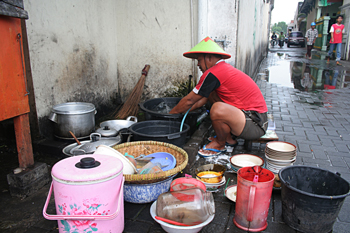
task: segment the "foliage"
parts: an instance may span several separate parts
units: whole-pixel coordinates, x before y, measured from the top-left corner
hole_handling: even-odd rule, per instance
[[[281,21],[283,22],[278,22],[277,24],[275,23],[271,28],[271,32],[276,32],[276,34],[280,34],[280,32],[284,32],[282,33],[287,34],[287,29],[288,25],[285,22]]]
[[[164,94],[166,98],[167,97],[181,97],[181,98],[185,96],[194,88],[195,84],[192,77],[192,79],[190,84],[190,88],[188,88],[189,84],[189,80],[183,81],[185,80],[179,81],[175,81],[172,83],[173,87],[166,90]]]

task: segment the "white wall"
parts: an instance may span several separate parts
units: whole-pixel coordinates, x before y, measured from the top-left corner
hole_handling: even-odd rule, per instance
[[[117,20],[115,14],[117,6],[115,1],[107,0],[101,5],[99,1],[87,0],[77,0],[73,1],[65,0],[56,1],[34,0],[24,0],[25,9],[29,12],[29,18],[26,22],[34,88],[38,118],[47,116],[55,104],[71,101],[82,101],[91,102],[97,105],[107,104],[109,100],[118,91],[117,72]]]
[[[236,57],[235,54],[236,50],[237,30],[238,8],[238,0],[208,0],[208,36],[217,41],[217,42],[227,53],[231,54],[231,58],[226,60],[229,64],[235,65],[236,61]]]
[[[187,79],[193,72],[192,60],[182,57],[183,52],[188,51],[193,46],[192,39],[190,0],[169,1],[153,0],[146,1],[138,0],[107,0],[103,1],[85,0],[54,0],[50,1],[40,0],[24,0],[25,8],[29,14],[29,18],[26,22],[36,105],[40,128],[42,133],[50,126],[47,118],[53,106],[57,104],[72,101],[80,101],[93,103],[98,108],[116,108],[115,101],[119,95],[124,101],[141,76],[141,71],[145,64],[150,64],[151,68],[146,81],[144,98],[163,96],[164,91],[172,85],[172,80]],[[195,9],[197,2],[192,0]]]
[[[37,113],[40,127],[42,132],[49,127],[47,117],[54,105],[71,101],[80,101],[93,103],[97,108],[114,109],[118,97],[125,100],[141,76],[141,71],[146,63],[151,66],[144,88],[142,99],[162,97],[167,89],[172,88],[175,81],[187,80],[189,75],[195,75],[197,63],[190,59],[183,57],[183,53],[189,50],[203,38],[198,38],[198,27],[206,26],[207,35],[218,42],[233,57],[227,61],[250,75],[255,70],[267,48],[268,40],[269,5],[259,0],[181,0],[175,1],[153,0],[107,0],[103,1],[85,0],[24,0],[25,9],[29,12],[29,18],[26,22]],[[197,21],[199,14],[208,17],[202,22]],[[199,1],[206,6],[206,12],[201,12]]]
[[[149,64],[151,66],[149,74],[146,80],[143,99],[164,96],[164,91],[172,86],[174,80],[187,79],[188,75],[192,74],[192,63],[191,59],[185,58],[182,54],[191,49],[191,23],[190,0],[167,1],[157,0],[139,1],[141,0],[130,0],[126,1],[120,0],[117,8],[115,14],[117,22],[118,78],[120,86],[120,94],[125,98],[129,94],[141,75],[141,71],[145,64]]]
[[[239,0],[239,12],[237,40],[236,67],[252,77],[264,55],[266,55],[269,41],[269,20],[270,4],[264,3],[264,1],[258,0]]]

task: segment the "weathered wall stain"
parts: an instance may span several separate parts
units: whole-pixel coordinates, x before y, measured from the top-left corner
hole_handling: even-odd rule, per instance
[[[67,59],[64,64],[57,64],[53,63],[50,65],[54,70],[54,67],[61,67],[61,73],[56,74],[55,85],[51,87],[49,103],[52,107],[57,104],[65,102],[84,102],[93,103],[97,109],[96,119],[101,117],[114,110],[118,104],[116,100],[118,99],[118,82],[108,79],[106,71],[109,69],[109,61],[96,53],[96,49],[94,45],[90,45],[87,47],[82,46],[75,46],[72,52],[67,57]],[[47,127],[52,127],[52,123],[47,120],[47,116],[39,118],[40,130],[45,137],[50,137],[52,133]],[[114,92],[110,91],[111,87],[114,87]],[[62,97],[62,93],[66,93],[66,95]]]

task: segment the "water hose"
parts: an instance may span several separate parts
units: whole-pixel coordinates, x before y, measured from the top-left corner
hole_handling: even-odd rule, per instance
[[[180,131],[181,133],[183,128],[184,122],[188,114],[192,107],[185,113],[185,114],[182,120],[180,128]]]

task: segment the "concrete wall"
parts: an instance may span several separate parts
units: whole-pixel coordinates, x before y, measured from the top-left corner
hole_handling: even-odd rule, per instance
[[[269,40],[269,20],[270,4],[264,3],[264,1],[257,0],[253,0],[247,1],[239,0],[239,9],[238,13],[239,17],[238,22],[236,62],[236,67],[251,76],[255,73],[258,66],[263,57],[266,56]]]
[[[97,106],[108,105],[115,96],[118,90],[117,73],[117,20],[115,16],[117,6],[114,0],[108,0],[101,4],[97,1],[89,0],[78,0],[74,1],[64,0],[56,1],[34,0],[25,0],[24,5],[29,14],[29,18],[26,22],[34,88],[36,105],[41,131],[44,135],[49,125],[46,119],[54,105],[71,101],[91,102]]]
[[[153,0],[144,1],[136,0],[119,0],[116,9],[115,15],[117,23],[118,78],[120,95],[125,99],[137,82],[141,75],[141,71],[145,64],[150,64],[151,68],[148,76],[146,80],[143,99],[164,96],[164,91],[172,86],[173,80],[187,79],[190,74],[193,74],[192,63],[191,59],[184,58],[182,54],[192,48],[191,39],[191,12],[189,0],[179,0],[175,2],[171,1]]]
[[[235,57],[237,39],[238,7],[238,0],[208,0],[208,35],[222,47],[227,53],[231,54],[231,58],[226,60],[229,64],[236,65],[236,55]]]
[[[46,137],[49,133],[50,123],[47,118],[53,106],[64,102],[77,101],[89,102],[95,104],[100,118],[109,110],[114,110],[119,100],[125,101],[141,76],[141,71],[146,63],[151,66],[149,74],[146,79],[142,100],[164,96],[166,90],[173,87],[174,81],[187,80],[189,75],[195,75],[198,71],[196,67],[197,62],[183,57],[183,53],[191,48],[206,36],[209,36],[233,56],[228,62],[251,76],[267,50],[268,40],[269,4],[259,0],[180,0],[176,1],[148,0],[107,0],[103,1],[83,0],[70,1],[66,0],[24,0],[25,9],[29,12],[29,18],[26,22],[37,113],[41,132]],[[201,28],[205,29],[199,34]]]
[[[108,0],[103,2],[90,0],[77,0],[73,1],[65,0],[56,1],[34,0],[24,0],[25,8],[29,14],[29,20],[26,21],[36,105],[41,134],[47,135],[52,133],[46,131],[51,127],[47,117],[50,113],[53,106],[60,103],[75,101],[89,102],[95,104],[100,118],[104,114],[106,109],[111,110],[116,107],[116,99],[120,98],[124,101],[141,76],[141,71],[145,64],[150,64],[151,68],[145,84],[144,98],[163,96],[164,91],[172,85],[172,81],[187,78],[193,71],[192,61],[183,57],[182,53],[190,49],[194,44],[191,39],[192,32],[191,23],[191,0],[180,0],[175,3],[156,0],[143,1],[137,0]],[[196,1],[192,1],[194,6],[194,13]]]

